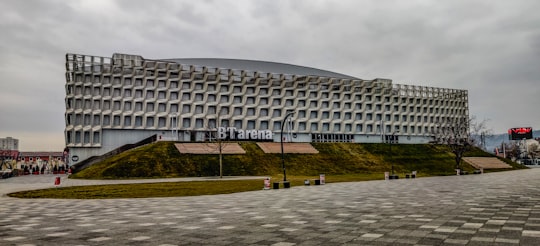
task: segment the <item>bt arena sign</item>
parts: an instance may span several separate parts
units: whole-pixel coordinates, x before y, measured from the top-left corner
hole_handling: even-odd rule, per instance
[[[217,139],[242,140],[273,140],[273,135],[272,131],[268,130],[247,130],[237,129],[234,127],[217,127]]]

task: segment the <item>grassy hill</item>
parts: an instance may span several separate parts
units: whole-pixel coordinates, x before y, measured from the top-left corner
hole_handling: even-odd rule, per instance
[[[455,173],[453,156],[445,146],[435,145],[400,145],[374,144],[334,143],[312,143],[320,154],[285,154],[285,162],[288,175],[303,176],[313,176],[323,173],[329,175],[369,174],[381,174],[386,171],[390,171],[392,163],[397,174],[409,173],[415,169],[420,175],[451,175]],[[94,165],[71,176],[73,178],[98,179],[143,178],[205,176],[214,176],[219,175],[219,164],[218,155],[196,155],[179,153],[172,142],[157,142],[125,152]],[[223,164],[223,175],[228,176],[263,175],[280,175],[281,171],[281,154],[266,154],[253,142],[244,142],[239,144],[247,151],[246,155],[224,155]],[[477,149],[468,153],[467,156],[493,156]],[[474,171],[473,167],[463,163],[462,168],[469,171]],[[515,169],[524,167],[511,163]]]

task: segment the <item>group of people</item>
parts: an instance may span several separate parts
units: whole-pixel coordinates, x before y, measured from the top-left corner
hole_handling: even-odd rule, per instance
[[[44,164],[40,165],[36,164],[31,164],[27,165],[25,164],[21,164],[21,167],[18,172],[17,175],[27,175],[31,174],[33,175],[46,174],[50,174],[67,173],[69,169],[69,168],[66,164],[55,165],[51,167],[48,165]]]

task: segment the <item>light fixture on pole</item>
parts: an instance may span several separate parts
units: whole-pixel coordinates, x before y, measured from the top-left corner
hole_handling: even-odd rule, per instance
[[[288,112],[284,118],[281,123],[281,138],[280,136],[281,142],[281,152],[282,166],[284,178],[283,180],[285,189],[286,188],[290,188],[288,186],[288,183],[286,177],[286,171],[284,157],[284,153],[283,136],[284,126],[286,121],[288,117],[293,115],[294,113],[294,111],[290,111],[292,112]]]

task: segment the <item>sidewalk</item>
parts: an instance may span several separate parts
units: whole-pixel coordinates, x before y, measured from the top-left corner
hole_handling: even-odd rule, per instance
[[[540,238],[540,168],[475,175],[432,177],[408,179],[334,183],[316,186],[297,186],[291,189],[263,190],[220,195],[129,199],[22,199],[6,197],[0,199],[2,206],[0,210],[0,245],[221,245],[262,245],[266,246],[319,245],[420,245],[538,245]],[[53,186],[55,175],[45,175],[0,181],[0,187],[15,186]],[[74,184],[78,182],[88,184],[128,182],[132,181],[97,181],[63,179],[63,185]],[[132,180],[136,182],[154,182],[158,180]],[[165,179],[164,181],[191,180],[196,179]],[[213,178],[197,178],[197,180],[217,180]],[[25,183],[42,180],[40,184]]]

